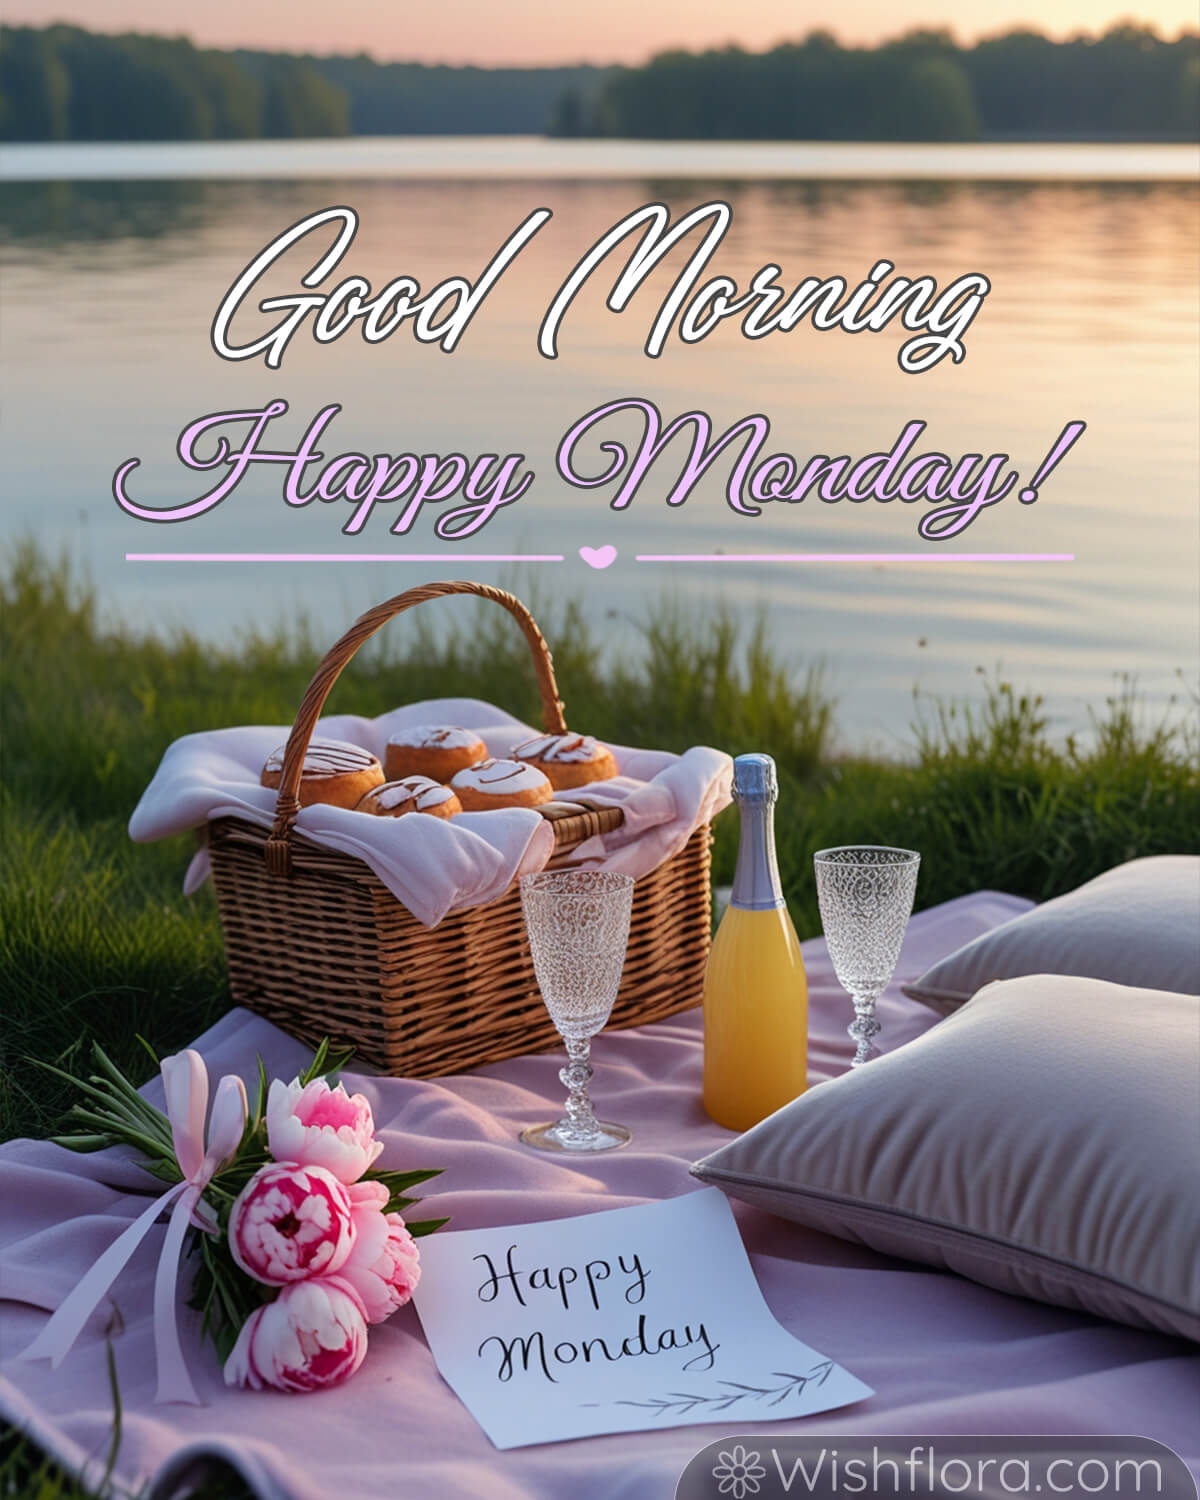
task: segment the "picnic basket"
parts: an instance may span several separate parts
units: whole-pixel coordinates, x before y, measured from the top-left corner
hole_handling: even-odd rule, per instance
[[[432,1077],[559,1044],[538,992],[516,885],[491,903],[451,912],[433,929],[418,923],[363,861],[308,841],[293,827],[304,756],[329,692],[359,647],[390,619],[426,601],[448,595],[474,595],[498,603],[514,616],[531,649],[547,734],[566,731],[549,649],[532,616],[518,599],[503,590],[472,581],[447,581],[413,588],[363,614],[326,654],[308,686],[286,746],[272,829],[229,816],[208,825],[207,840],[234,999],[311,1044],[326,1036],[395,1076]],[[679,852],[636,882],[627,959],[610,1026],[624,1029],[668,1016],[699,1002],[710,940],[710,831],[707,823],[696,830]],[[578,805],[575,793],[564,793],[572,802],[549,807],[556,841],[551,866],[571,862],[572,851],[591,836],[621,826],[621,808]]]

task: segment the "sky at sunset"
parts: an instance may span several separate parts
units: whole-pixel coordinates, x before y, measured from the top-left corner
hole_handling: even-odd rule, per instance
[[[962,41],[1025,24],[1059,37],[1080,31],[1097,32],[1127,16],[1151,23],[1170,36],[1197,23],[1197,0],[1134,0],[1127,5],[1080,0],[838,0],[756,0],[752,7],[721,0],[607,0],[595,5],[559,0],[439,0],[435,5],[354,3],[332,6],[325,0],[210,0],[188,5],[159,0],[6,0],[3,19],[14,25],[69,21],[103,31],[136,30],[188,35],[202,45],[329,53],[367,52],[380,59],[493,65],[574,62],[638,62],[667,47],[700,48],[734,42],[755,50],[818,28],[830,29],[847,42],[874,42],[919,25],[950,27]]]

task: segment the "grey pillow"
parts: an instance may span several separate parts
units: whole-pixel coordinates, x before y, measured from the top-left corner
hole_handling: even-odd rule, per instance
[[[1066,976],[1032,976],[991,985],[960,1011],[909,1044],[836,1079],[820,1084],[693,1167],[695,1176],[778,1215],[896,1256],[943,1267],[1000,1290],[1200,1341],[1200,1016],[1196,997]]]
[[[1029,974],[1055,973],[1086,976],[1121,984],[1180,992],[1200,991],[1200,856],[1151,856],[1118,866],[1064,896],[1052,900],[984,934],[931,967],[915,981],[903,986],[904,993],[944,1015],[951,1013],[989,982]]]

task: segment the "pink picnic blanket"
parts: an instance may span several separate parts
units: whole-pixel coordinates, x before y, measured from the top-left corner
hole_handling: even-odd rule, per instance
[[[689,1458],[723,1433],[798,1431],[835,1434],[1136,1434],[1164,1441],[1200,1469],[1200,1356],[1179,1341],[1003,1295],[948,1274],[899,1262],[735,1204],[735,1211],[766,1301],[783,1325],[876,1388],[876,1396],[853,1407],[785,1424],[726,1424],[607,1436],[498,1453],[440,1377],[410,1306],[373,1331],[367,1363],[345,1387],[304,1397],[227,1391],[185,1311],[180,1324],[203,1407],[155,1406],[149,1287],[159,1244],[152,1235],[61,1368],[13,1361],[76,1280],[146,1203],[147,1178],[113,1153],[82,1158],[46,1143],[16,1141],[0,1148],[0,1413],[73,1470],[99,1476],[113,1426],[103,1333],[110,1326],[125,1411],[117,1482],[161,1500],[215,1456],[229,1461],[265,1500],[392,1500],[400,1494],[455,1500],[609,1500],[666,1500]],[[696,1189],[688,1165],[729,1137],[702,1113],[700,1014],[694,1013],[597,1040],[594,1094],[600,1116],[632,1125],[635,1143],[624,1151],[578,1163],[537,1155],[517,1143],[518,1128],[554,1114],[562,1100],[557,1053],[530,1056],[441,1080],[354,1079],[371,1100],[386,1146],[383,1165],[443,1166],[435,1204],[459,1229],[543,1220],[657,1200]],[[880,1005],[884,1047],[898,1046],[937,1022],[932,1012],[901,995],[898,987],[957,946],[1028,907],[1015,897],[980,892],[914,916],[894,983]],[[270,1073],[290,1077],[308,1058],[303,1048],[265,1021],[235,1009],[197,1042],[214,1074],[238,1070],[249,1079],[260,1052]],[[810,976],[810,1074],[827,1078],[849,1063],[848,1001],[835,983],[822,941],[803,945]]]

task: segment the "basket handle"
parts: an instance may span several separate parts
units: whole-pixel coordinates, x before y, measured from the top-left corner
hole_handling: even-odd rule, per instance
[[[567,732],[562,703],[558,694],[549,647],[528,609],[512,593],[481,583],[464,580],[436,582],[413,588],[367,611],[343,634],[320,663],[306,691],[286,745],[272,831],[265,846],[266,869],[273,875],[286,875],[290,868],[290,832],[300,807],[298,796],[304,759],[317,721],[332,687],[357,650],[389,620],[419,604],[435,598],[458,594],[476,595],[501,605],[515,617],[531,649],[542,706],[545,732],[558,735]]]

